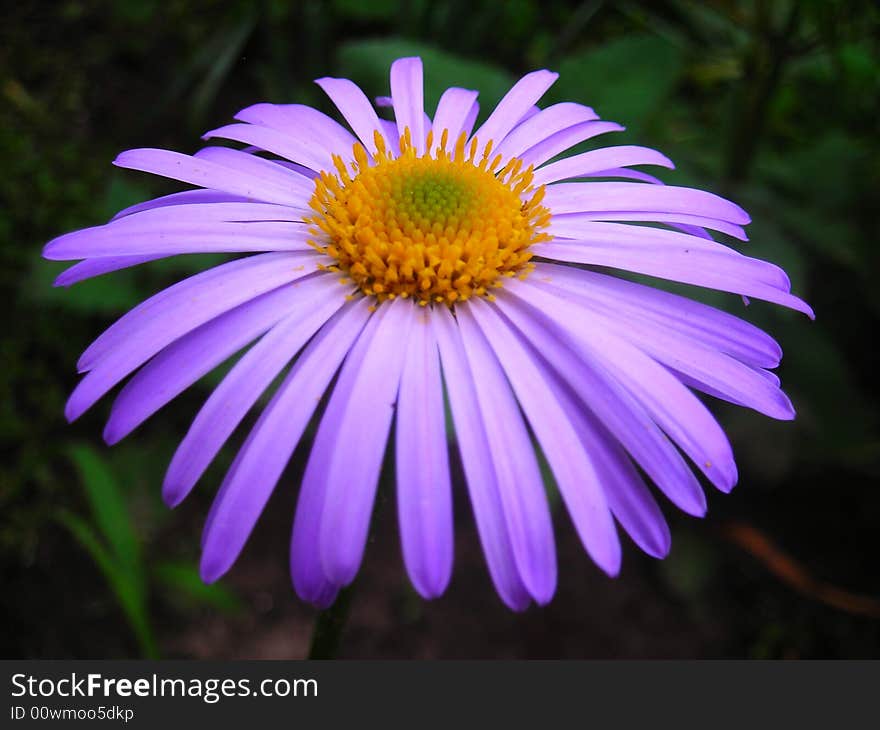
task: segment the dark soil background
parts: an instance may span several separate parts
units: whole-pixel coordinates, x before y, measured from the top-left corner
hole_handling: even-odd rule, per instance
[[[458,485],[456,564],[449,593],[433,603],[420,600],[406,582],[396,530],[394,496],[385,476],[367,556],[351,595],[351,616],[338,655],[353,658],[603,658],[674,657],[831,658],[880,656],[880,483],[876,333],[880,316],[878,289],[880,14],[871,2],[654,2],[468,1],[200,2],[145,0],[90,2],[4,2],[0,44],[0,284],[6,306],[0,350],[0,575],[0,655],[7,658],[117,658],[143,656],[210,658],[299,658],[307,653],[316,613],[293,595],[287,571],[288,540],[304,448],[299,450],[238,564],[217,586],[203,587],[196,575],[200,526],[244,427],[185,504],[171,513],[158,500],[163,470],[194,414],[222,372],[212,373],[112,450],[99,439],[109,399],[72,426],[63,421],[63,403],[76,382],[76,357],[100,331],[131,306],[180,277],[217,260],[207,257],[152,264],[57,291],[50,284],[60,268],[38,258],[42,244],[62,232],[103,222],[122,206],[177,189],[151,177],[117,170],[109,164],[121,149],[142,146],[197,150],[200,132],[225,124],[238,109],[258,101],[311,103],[331,112],[311,80],[324,75],[348,75],[374,95],[387,93],[387,66],[396,56],[418,54],[425,58],[429,106],[449,84],[481,89],[484,114],[518,75],[541,66],[563,74],[546,101],[575,99],[628,127],[613,143],[655,145],[679,164],[665,179],[728,194],[751,212],[749,254],[781,263],[819,316],[816,322],[754,302],[743,315],[775,334],[787,353],[779,373],[800,414],[794,423],[773,423],[760,415],[713,403],[740,457],[740,484],[730,496],[711,493],[709,516],[701,521],[673,514],[673,554],[658,563],[627,544],[622,577],[609,581],[586,558],[563,512],[557,512],[560,587],[551,605],[514,615],[497,600],[485,570],[466,496]],[[742,301],[692,290],[687,293],[743,314]]]

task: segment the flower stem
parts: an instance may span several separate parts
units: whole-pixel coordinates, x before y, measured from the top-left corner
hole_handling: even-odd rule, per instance
[[[347,588],[341,591],[333,605],[318,614],[314,627],[309,651],[307,659],[334,659],[338,651],[349,613],[351,600],[351,588]]]

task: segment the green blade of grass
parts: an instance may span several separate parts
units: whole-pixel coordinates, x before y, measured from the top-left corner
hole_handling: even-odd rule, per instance
[[[92,527],[79,517],[69,512],[64,511],[57,518],[64,525],[75,539],[90,555],[109,584],[136,638],[142,653],[147,658],[159,658],[159,652],[149,623],[146,595],[139,578],[135,577],[125,566],[117,562],[114,557],[102,543]]]

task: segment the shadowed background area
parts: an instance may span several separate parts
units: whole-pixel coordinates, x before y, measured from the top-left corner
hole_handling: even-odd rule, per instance
[[[5,309],[0,382],[0,566],[2,577],[0,655],[6,658],[117,658],[141,656],[209,658],[299,658],[307,652],[316,613],[294,597],[286,568],[289,534],[305,449],[301,445],[239,562],[219,584],[204,587],[197,577],[199,535],[213,495],[254,413],[187,501],[172,513],[159,500],[163,471],[201,403],[229,366],[212,373],[111,450],[100,439],[108,398],[70,427],[63,419],[64,400],[75,384],[77,355],[114,319],[148,295],[222,257],[188,256],[129,269],[62,290],[50,285],[63,266],[40,260],[41,245],[63,232],[104,222],[121,207],[181,188],[170,183],[109,165],[119,150],[159,146],[193,153],[202,131],[227,123],[238,109],[259,101],[308,103],[332,111],[312,79],[329,74],[353,78],[372,96],[388,93],[387,68],[395,57],[418,54],[424,59],[429,113],[448,84],[480,89],[483,117],[519,74],[544,66],[562,75],[543,103],[573,99],[628,128],[606,144],[644,144],[664,151],[679,167],[662,179],[728,195],[752,213],[748,254],[779,263],[817,314],[817,321],[761,303],[684,287],[677,289],[744,316],[774,334],[786,352],[779,374],[799,413],[795,423],[781,423],[717,402],[710,404],[730,434],[740,467],[739,485],[729,497],[709,491],[709,516],[701,522],[666,508],[674,532],[671,556],[658,563],[626,543],[622,577],[610,581],[585,556],[563,510],[556,509],[561,585],[551,606],[516,615],[504,608],[488,580],[466,495],[456,487],[457,556],[450,590],[431,604],[418,599],[404,577],[389,476],[383,476],[370,545],[351,597],[351,615],[339,656],[382,658],[880,657],[880,589],[877,538],[880,521],[880,391],[877,384],[879,183],[880,13],[872,2],[598,2],[455,0],[292,2],[77,1],[7,3],[0,35],[0,256]]]

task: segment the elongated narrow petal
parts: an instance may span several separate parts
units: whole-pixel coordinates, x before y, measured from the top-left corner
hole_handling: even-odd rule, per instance
[[[296,222],[237,222],[177,223],[172,220],[135,226],[114,224],[81,230],[55,239],[47,244],[44,257],[51,260],[69,260],[96,257],[142,256],[159,257],[192,253],[238,253],[284,251],[314,252],[314,248],[307,243],[311,237],[306,226]]]
[[[518,81],[501,100],[485,122],[474,134],[479,142],[478,152],[482,152],[488,142],[493,141],[495,146],[499,145],[513,128],[558,78],[558,74],[545,70],[539,70],[528,74]]]
[[[544,166],[537,171],[534,178],[535,184],[545,184],[578,177],[633,165],[657,165],[674,169],[673,163],[663,154],[648,148],[628,145],[626,146],[608,147],[579,154]]]
[[[218,203],[225,202],[256,202],[255,199],[229,193],[208,189],[199,188],[194,190],[188,190],[163,196],[132,205],[118,212],[110,220],[116,221],[129,215],[159,208],[171,209],[175,206],[186,204]]]
[[[166,313],[163,317],[154,312],[154,317],[139,327],[138,336],[126,339],[124,343],[119,343],[98,362],[79,383],[68,400],[64,413],[70,421],[75,420],[120,381],[174,340],[225,311],[264,292],[300,277],[306,272],[273,265],[252,288],[237,292],[237,296],[207,300],[195,300],[185,312]]]
[[[223,222],[237,223],[260,222],[302,222],[302,213],[288,206],[255,202],[226,201],[222,202],[181,203],[163,208],[154,208],[133,213],[99,228],[132,232],[148,232],[161,229],[164,224],[189,224]]]
[[[466,128],[466,123],[470,113],[476,106],[478,92],[459,88],[449,88],[444,92],[439,101],[433,120],[434,137],[431,152],[435,154],[440,147],[444,130],[448,133],[446,150],[449,151],[454,148],[455,142],[463,130],[469,135],[473,124],[473,119]]]
[[[517,565],[524,584],[535,601],[540,604],[548,602],[555,591],[557,577],[554,540],[548,507],[533,447],[515,399],[502,369],[473,316],[466,306],[458,311],[457,318],[470,369],[473,374],[478,406],[483,416],[488,447],[487,458],[491,458],[498,481],[498,490]]]
[[[785,420],[793,418],[794,412],[788,398],[778,389],[778,383],[764,373],[740,362],[726,354],[707,347],[702,343],[686,337],[674,330],[660,328],[653,322],[621,318],[618,311],[601,303],[597,304],[587,296],[580,295],[577,310],[601,328],[617,332],[659,362],[734,398],[739,403],[774,418]],[[567,299],[572,297],[566,293],[561,296]]]
[[[479,103],[475,101],[472,105],[465,118],[465,120],[461,130],[467,136],[471,135],[480,111],[480,107]]]
[[[368,303],[360,299],[346,304],[322,328],[297,361],[249,434],[233,467],[229,470],[212,507],[210,519],[205,527],[201,565],[202,577],[209,582],[216,580],[229,569],[241,551],[293,452],[340,363],[369,316]]]
[[[504,312],[544,356],[584,403],[607,427],[670,500],[685,512],[698,516],[705,514],[706,507],[705,496],[698,482],[678,452],[650,417],[638,400],[615,379],[594,353],[585,347],[583,340],[574,343],[539,310],[514,297],[505,302],[499,297]]]
[[[653,557],[662,558],[668,554],[672,542],[668,525],[658,505],[622,447],[590,412],[580,404],[576,396],[549,367],[543,360],[543,374],[551,385],[557,397],[564,406],[596,470],[610,507],[615,517],[640,548]]]
[[[143,255],[139,256],[114,256],[89,259],[79,262],[71,266],[58,275],[53,283],[54,286],[65,287],[108,273],[128,268],[159,259],[165,257],[162,255]]]
[[[597,210],[628,210],[639,209],[647,211],[674,212],[705,215],[741,225],[746,224],[751,220],[742,208],[711,193],[696,189],[671,186],[659,186],[647,184],[604,182],[558,183],[548,186],[545,200],[556,214]]]
[[[663,181],[657,177],[639,170],[634,170],[623,167],[617,167],[597,170],[583,174],[582,177],[587,178],[618,178],[657,185],[664,185]]]
[[[579,227],[597,222],[646,222],[690,227],[714,230],[744,241],[748,239],[743,227],[728,222],[703,216],[677,213],[650,211],[593,211],[585,213],[573,213],[554,216],[549,227],[554,236],[577,239]],[[705,232],[696,234],[706,238]]]
[[[393,106],[398,135],[402,137],[408,128],[417,154],[422,155],[425,151],[425,123],[422,61],[418,58],[400,58],[391,65],[390,80]]]
[[[594,111],[588,107],[570,102],[562,102],[543,109],[518,124],[494,150],[505,158],[518,157],[525,151],[551,137],[556,133],[583,123],[599,119]]]
[[[136,339],[133,335],[142,333],[151,326],[164,333],[166,321],[175,328],[168,342],[220,314],[275,287],[311,273],[304,264],[310,262],[301,254],[283,252],[264,254],[238,259],[197,274],[163,290],[131,310],[111,326],[86,349],[77,364],[80,371],[86,371],[121,345]]]
[[[341,373],[339,386],[345,386],[345,391],[334,392],[328,411],[341,392],[349,391],[342,407],[343,411],[332,435],[337,446],[324,468],[326,472],[326,499],[321,521],[320,552],[325,575],[335,584],[346,585],[352,581],[361,561],[387,439],[393,416],[403,361],[404,350],[397,343],[406,341],[415,313],[410,303],[400,299],[381,305],[375,315],[375,330],[368,342],[364,340],[366,351],[356,371],[346,363]]]
[[[319,296],[313,299],[314,290],[311,286],[302,290],[298,308],[293,306],[293,313],[277,324],[252,347],[236,364],[206,401],[174,455],[164,480],[163,495],[169,504],[177,504],[188,494],[219,450],[259,397],[308,340],[343,303],[338,297]],[[314,282],[325,287],[338,286],[334,281]]]
[[[237,170],[211,161],[160,149],[134,149],[122,153],[115,159],[113,164],[120,167],[147,172],[245,198],[286,205],[299,208],[306,202],[303,198],[302,192],[292,185],[287,187],[275,184],[270,184],[261,176],[255,176],[242,170]]]
[[[575,145],[606,133],[623,131],[624,127],[614,122],[596,121],[586,121],[563,129],[534,144],[517,157],[522,160],[524,165],[531,165],[537,168],[544,163]]]
[[[534,280],[561,288],[604,306],[626,321],[639,320],[668,331],[674,331],[728,354],[748,364],[763,368],[773,368],[779,364],[782,354],[781,347],[771,336],[745,320],[705,304],[648,286],[601,273],[560,265],[541,263],[536,266]]]
[[[345,412],[346,401],[352,394],[355,378],[349,376],[338,380],[321,420],[310,454],[302,481],[295,515],[290,548],[290,566],[293,585],[300,598],[321,607],[331,603],[341,585],[329,580],[324,570],[321,557],[321,529],[327,493],[327,465],[337,447],[336,433]],[[346,318],[345,324],[339,323],[344,328],[338,336],[346,348],[339,350],[333,349],[337,336],[334,329],[329,332],[326,339],[316,339],[309,360],[320,363],[325,356],[331,365],[338,367],[342,358],[349,373],[357,373],[360,369],[380,319],[371,315],[367,305],[366,311]]]
[[[257,179],[263,180],[266,184],[295,189],[302,194],[304,203],[310,198],[314,187],[312,178],[304,174],[308,168],[286,166],[279,160],[266,159],[245,151],[224,147],[210,146],[201,149],[194,154],[195,159],[209,160],[228,167],[233,170],[247,173]]]
[[[351,150],[357,139],[350,132],[332,118],[313,108],[300,104],[275,104],[259,103],[246,108],[236,114],[234,119],[271,128],[292,137],[306,137],[312,143],[322,148],[324,155],[338,154],[347,160],[352,159]]]
[[[204,139],[222,138],[250,144],[316,171],[332,168],[332,158],[323,150],[300,139],[271,128],[248,124],[230,124],[208,132],[203,135]]]
[[[653,419],[697,465],[716,486],[725,491],[732,489],[737,477],[732,451],[723,431],[702,403],[670,373],[637,347],[616,336],[606,323],[584,308],[567,308],[563,299],[550,300],[534,287],[524,283],[516,289],[522,298],[545,311],[543,304],[552,303],[555,318],[571,322],[570,317],[576,312],[582,318],[570,328],[574,336],[609,368],[613,370],[617,379],[636,397]]]
[[[468,306],[498,358],[525,413],[555,476],[560,491],[583,544],[595,562],[610,575],[616,575],[619,570],[621,558],[620,546],[608,506],[593,465],[567,415],[528,349],[516,336],[491,306],[478,301]]]
[[[558,220],[551,222],[550,230],[554,236],[554,241],[566,245],[580,243],[598,246],[620,246],[643,247],[649,250],[692,251],[690,250],[712,251],[729,254],[733,256],[743,256],[737,250],[715,241],[680,232],[658,228],[617,223],[579,220],[575,223],[563,216]],[[753,267],[758,275],[764,274],[764,281],[781,289],[789,289],[790,281],[778,267],[769,266],[762,262]]]
[[[548,259],[613,267],[689,284],[711,288],[771,302],[802,312],[813,318],[812,309],[800,299],[775,285],[767,284],[764,279],[775,269],[771,264],[743,256],[733,257],[724,252],[707,251],[679,248],[592,244],[588,246],[563,243],[549,243],[541,246],[541,255]]]
[[[406,349],[398,399],[396,430],[397,499],[401,538],[407,571],[417,591],[427,599],[442,595],[450,579],[453,556],[452,503],[439,356],[435,336],[430,324],[431,311],[423,310],[417,313]]]
[[[478,409],[473,406],[477,403],[476,388],[457,323],[447,308],[437,308],[432,321],[440,352],[444,379],[449,398],[457,439],[470,497],[490,575],[501,598],[512,610],[524,610],[531,600],[519,574],[509,532],[505,520],[497,478],[491,460],[486,458],[489,449],[485,426]]]
[[[347,79],[325,77],[315,81],[336,106],[364,146],[371,154],[375,154],[377,150],[373,134],[377,131],[384,136],[384,132],[379,122],[379,118],[366,96],[357,85]],[[396,146],[385,136],[386,147],[392,149]]]
[[[262,334],[302,303],[304,296],[328,293],[329,286],[322,286],[308,278],[288,286],[283,286],[260,296],[206,323],[168,346],[139,371],[125,386],[117,397],[104,433],[105,440],[112,444],[123,438],[159,409],[204,375]],[[324,275],[319,275],[324,284],[331,284]]]

